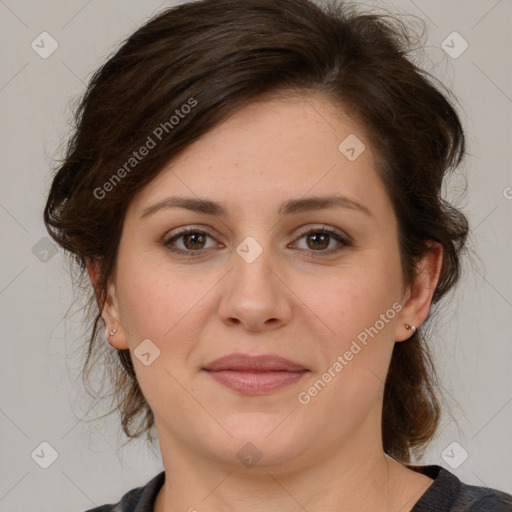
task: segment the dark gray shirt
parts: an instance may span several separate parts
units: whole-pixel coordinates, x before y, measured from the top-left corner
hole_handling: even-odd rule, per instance
[[[429,476],[434,481],[413,508],[410,512],[512,512],[512,495],[490,488],[463,484],[457,476],[438,465],[429,465],[427,466],[410,466],[410,468]],[[163,470],[145,485],[128,491],[117,504],[104,505],[85,512],[153,512],[153,508],[156,497],[165,480],[165,474]]]

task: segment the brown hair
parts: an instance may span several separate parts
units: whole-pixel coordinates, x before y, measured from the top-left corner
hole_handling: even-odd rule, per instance
[[[86,268],[88,260],[99,262],[96,309],[92,293],[88,305],[95,313],[83,374],[88,376],[95,363],[109,357],[105,341],[97,338],[108,282],[112,278],[125,214],[133,196],[151,181],[174,156],[248,102],[268,94],[321,94],[363,123],[398,220],[401,261],[405,283],[411,285],[416,275],[416,263],[435,240],[443,246],[443,267],[432,301],[435,305],[459,280],[461,254],[468,232],[467,217],[440,197],[444,175],[458,166],[465,151],[465,139],[459,118],[449,99],[436,87],[436,79],[413,63],[408,54],[414,49],[412,37],[404,23],[394,16],[360,12],[354,5],[334,1],[319,6],[308,0],[200,0],[175,6],[158,15],[130,36],[115,54],[94,75],[76,112],[77,127],[69,142],[64,161],[55,174],[44,213],[45,224],[52,237],[74,256],[84,283],[88,279]],[[382,423],[384,452],[405,463],[434,436],[440,416],[436,377],[422,325],[409,340],[395,344],[385,387]],[[123,430],[130,439],[149,432],[155,420],[138,384],[128,349],[114,352],[117,364],[108,363]]]

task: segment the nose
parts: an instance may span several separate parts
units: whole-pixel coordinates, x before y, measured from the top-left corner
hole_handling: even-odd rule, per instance
[[[223,289],[218,311],[220,318],[226,325],[231,326],[239,324],[249,331],[275,330],[285,325],[291,320],[292,309],[291,292],[286,283],[286,279],[276,262],[272,257],[270,249],[264,249],[262,253],[253,261],[249,263],[237,253],[233,253],[233,267],[224,281]]]

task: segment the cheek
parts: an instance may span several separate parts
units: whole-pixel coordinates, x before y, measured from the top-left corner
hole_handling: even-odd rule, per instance
[[[203,337],[202,333],[215,311],[215,304],[211,302],[215,294],[215,284],[219,282],[220,277],[215,274],[202,275],[198,272],[185,271],[151,262],[149,257],[145,261],[140,257],[129,261],[125,258],[123,266],[118,273],[118,283],[121,320],[127,331],[127,338],[132,354],[143,340],[150,339],[160,351],[155,363],[151,365],[152,375],[158,366],[161,370],[168,369],[175,377],[185,376],[190,365],[191,354],[197,349],[198,341]],[[152,386],[151,382],[146,382],[145,367],[136,358],[132,357],[136,371],[143,386]],[[164,379],[169,379],[169,374],[163,374]]]
[[[122,324],[126,329],[126,334],[138,382],[147,401],[154,412],[166,407],[178,408],[183,411],[190,406],[178,383],[186,380],[186,363],[197,339],[201,328],[201,298],[207,290],[200,290],[199,282],[195,284],[183,274],[175,272],[171,275],[158,269],[157,265],[142,264],[142,257],[129,263],[126,258],[118,273],[119,304]],[[148,338],[157,348],[159,352],[150,345],[150,351],[157,356],[147,365],[137,358],[137,347]]]
[[[400,283],[397,263],[387,267],[382,264],[382,258],[375,256],[343,269],[334,277],[323,280],[324,287],[314,288],[318,291],[306,302],[319,318],[317,324],[321,330],[316,349],[322,353],[322,360],[325,365],[318,373],[316,377],[328,383],[325,387],[320,383],[317,387],[319,391],[313,407],[321,407],[323,403],[337,404],[337,411],[358,410],[363,414],[379,397],[385,380],[394,343],[394,327],[398,310],[402,307],[397,300]],[[322,288],[325,293],[318,293]]]
[[[299,278],[297,284],[302,283],[293,290],[302,300],[318,317],[320,326],[337,342],[337,348],[341,348],[366,328],[373,326],[386,311],[391,308],[399,296],[399,289],[400,283],[399,270],[396,263],[387,266],[383,264],[382,256],[361,255],[337,270],[319,278],[309,279]],[[386,331],[391,322],[385,322],[385,327],[381,330]]]
[[[118,282],[120,310],[124,323],[128,328],[130,345],[133,346],[140,342],[140,338],[152,338],[162,341],[178,328],[199,301],[204,293],[199,282],[194,283],[189,272],[181,272],[164,264],[150,254],[139,253],[134,251],[119,258]]]

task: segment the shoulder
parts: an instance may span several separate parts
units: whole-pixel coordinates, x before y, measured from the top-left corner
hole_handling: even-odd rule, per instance
[[[153,506],[157,495],[165,480],[165,472],[162,471],[144,485],[130,490],[124,494],[118,503],[112,504],[107,504],[85,511],[88,512],[153,512]]]
[[[469,485],[464,483],[454,474],[438,465],[428,466],[408,466],[409,468],[422,473],[433,479],[434,481],[413,508],[410,512],[428,512],[432,511],[443,512],[512,512],[512,495],[496,489],[480,486]]]

